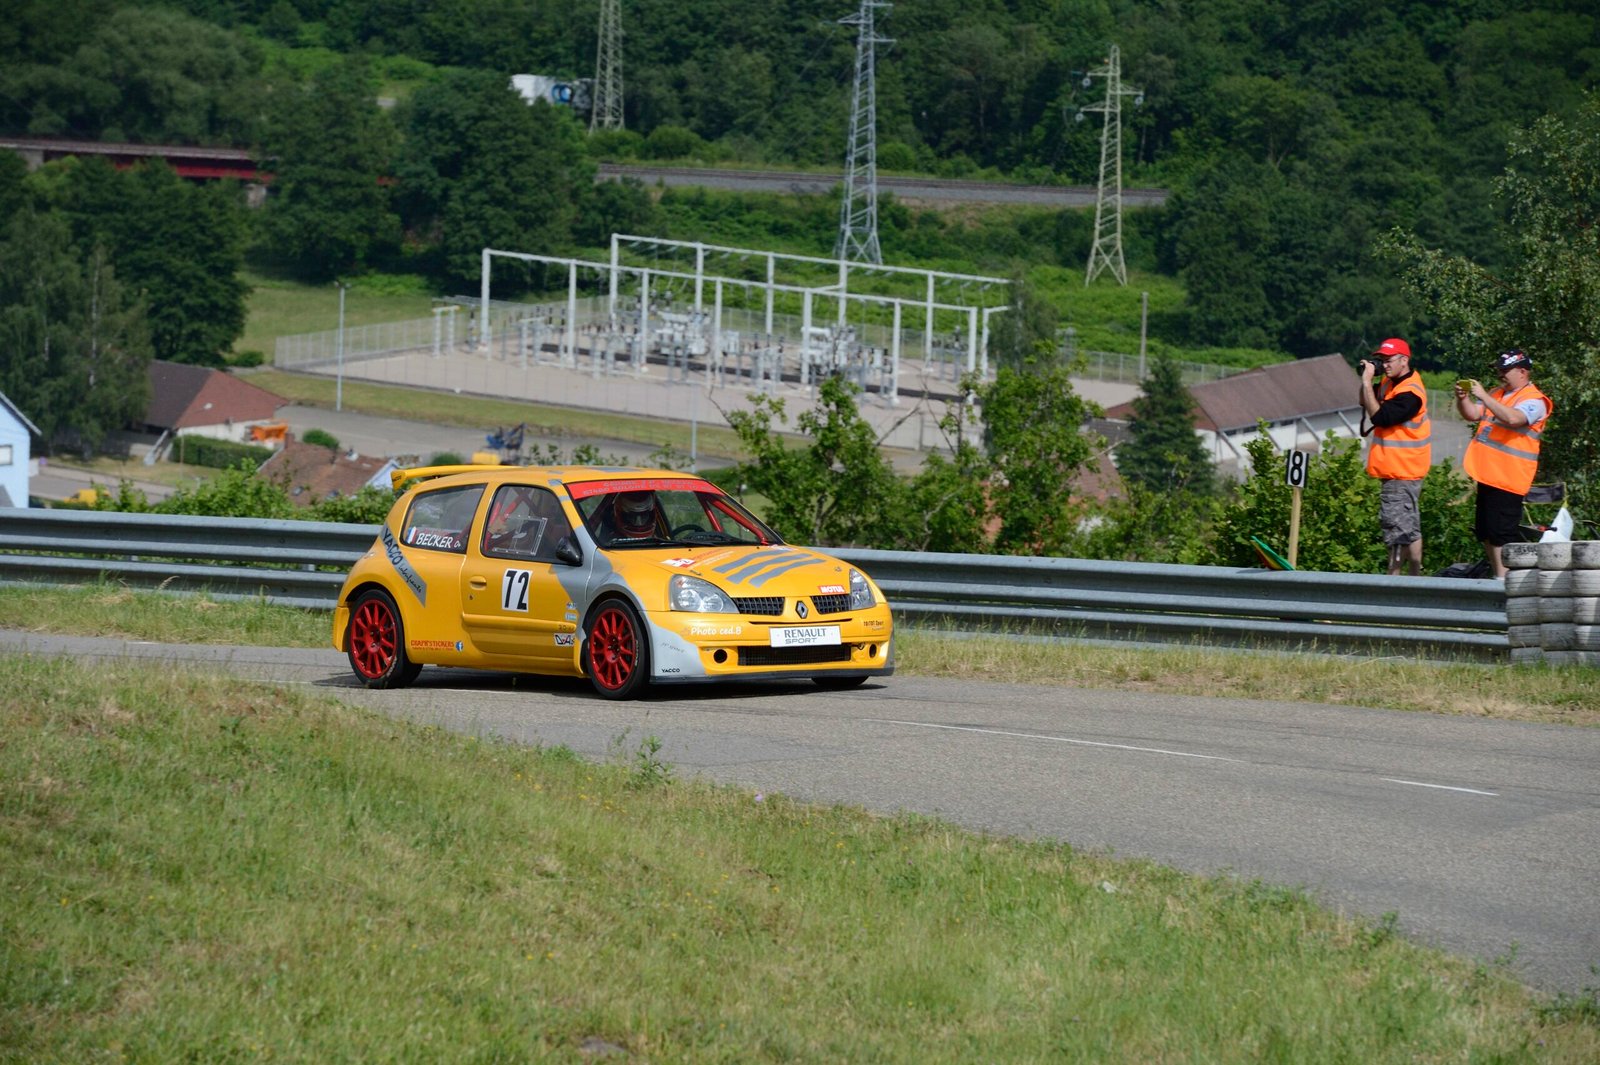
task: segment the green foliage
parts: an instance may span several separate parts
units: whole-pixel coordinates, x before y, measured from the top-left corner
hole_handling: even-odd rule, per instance
[[[318,428],[312,428],[304,432],[301,437],[302,442],[338,450],[341,442],[331,433],[326,430]]]
[[[995,474],[991,483],[992,505],[1001,526],[994,539],[995,549],[1005,553],[1060,554],[1071,541],[1082,506],[1071,502],[1070,484],[1075,473],[1091,461],[1094,449],[1082,426],[1096,409],[1075,394],[1065,367],[1052,366],[1029,373],[1003,368],[980,395],[985,431],[982,445]]]
[[[395,490],[365,486],[353,496],[338,496],[320,501],[300,512],[299,517],[320,521],[361,524],[379,524],[386,518],[396,499]]]
[[[483,248],[536,249],[549,255],[570,248],[579,197],[592,183],[593,168],[584,155],[582,134],[571,112],[542,103],[527,105],[498,72],[450,71],[415,92],[399,119],[405,137],[394,171],[398,183],[395,204],[406,230],[437,247],[438,276],[457,286],[477,283]]]
[[[178,434],[168,452],[170,461],[219,469],[227,469],[242,466],[253,472],[272,455],[272,449],[263,446],[188,434]]]
[[[465,463],[465,459],[457,453],[448,451],[443,451],[434,454],[429,461],[429,465],[460,465]]]
[[[904,512],[904,488],[879,450],[872,428],[860,415],[854,400],[859,388],[835,376],[821,383],[817,407],[797,416],[798,430],[811,441],[807,447],[791,448],[779,433],[787,421],[784,400],[768,396],[752,396],[753,410],[729,412],[727,418],[752,458],[740,470],[748,489],[769,499],[768,520],[786,539],[817,546],[877,546],[894,540],[894,531]]]
[[[1083,530],[1071,546],[1070,553],[1079,557],[1133,562],[1211,565],[1218,561],[1214,545],[1214,525],[1223,504],[1219,497],[1178,490],[1153,490],[1137,483],[1128,483],[1126,497],[1109,500],[1085,520]]]
[[[148,399],[149,332],[143,309],[120,281],[101,247],[81,253],[72,245],[66,224],[58,217],[24,209],[12,215],[0,246],[0,388],[39,429],[47,444],[93,452],[107,433],[142,416]]]
[[[1178,368],[1168,357],[1158,357],[1152,362],[1140,396],[1133,401],[1133,415],[1129,425],[1131,439],[1116,450],[1117,468],[1126,481],[1159,492],[1186,492],[1196,495],[1208,495],[1214,487],[1213,466],[1194,430],[1193,400],[1182,381]]]
[[[1388,551],[1382,541],[1378,515],[1379,481],[1367,475],[1359,442],[1329,434],[1311,457],[1303,493],[1297,564],[1299,569],[1339,572],[1385,573]],[[1287,555],[1292,493],[1284,478],[1284,456],[1264,433],[1245,445],[1252,468],[1237,497],[1223,506],[1216,525],[1216,561],[1223,565],[1254,566],[1260,563],[1249,538],[1257,535],[1282,555]],[[1476,559],[1482,551],[1472,537],[1473,507],[1470,483],[1447,463],[1432,467],[1422,486],[1419,503],[1423,530],[1425,574],[1453,563]]]
[[[388,173],[395,148],[395,131],[386,114],[376,106],[371,70],[363,58],[353,58],[317,73],[308,84],[280,86],[270,100],[271,115],[262,150],[274,173],[272,191],[261,223],[270,252],[309,282],[328,282],[341,275],[360,271],[399,242],[399,222],[389,209],[380,178]]]
[[[304,516],[290,500],[282,486],[255,475],[254,466],[245,461],[193,487],[180,489],[165,499],[148,507],[154,513],[284,519]]]
[[[1496,351],[1520,346],[1533,358],[1535,379],[1554,403],[1555,413],[1545,431],[1539,463],[1539,480],[1566,480],[1575,515],[1589,518],[1600,505],[1600,352],[1600,225],[1600,92],[1590,92],[1573,121],[1547,116],[1512,138],[1508,166],[1495,188],[1508,211],[1506,234],[1510,262],[1501,270],[1427,245],[1419,234],[1396,229],[1379,242],[1380,252],[1398,265],[1408,294],[1437,320],[1449,351],[1448,363],[1459,372],[1487,378],[1485,367]]]
[[[1056,332],[1058,320],[1058,310],[1040,295],[1019,266],[1013,269],[1010,279],[1009,308],[991,319],[988,353],[998,366],[1020,369],[1053,363],[1058,355]]]
[[[63,163],[57,204],[71,220],[76,241],[82,249],[104,244],[124,281],[143,296],[155,358],[209,366],[222,366],[223,356],[243,330],[248,289],[238,275],[243,263],[245,211],[237,188],[221,184],[198,186],[182,180],[160,160],[121,173],[99,158],[81,163]]]

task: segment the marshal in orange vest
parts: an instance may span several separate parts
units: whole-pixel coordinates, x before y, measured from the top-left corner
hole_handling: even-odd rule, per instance
[[[1475,481],[1520,495],[1526,495],[1535,478],[1543,429],[1553,410],[1553,404],[1535,385],[1530,382],[1509,394],[1503,386],[1490,390],[1490,397],[1509,408],[1532,399],[1543,400],[1546,415],[1537,422],[1514,428],[1501,425],[1485,405],[1482,418],[1465,454],[1463,464],[1464,471]]]
[[[1397,383],[1386,377],[1374,391],[1380,404],[1395,394],[1407,392],[1416,394],[1422,404],[1413,420],[1389,426],[1374,426],[1367,458],[1367,472],[1373,477],[1388,480],[1420,480],[1425,478],[1431,465],[1431,422],[1427,408],[1427,394],[1418,374],[1412,373]]]

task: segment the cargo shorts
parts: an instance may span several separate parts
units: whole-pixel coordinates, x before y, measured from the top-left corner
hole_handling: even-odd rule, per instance
[[[1395,546],[1410,544],[1421,538],[1419,497],[1422,480],[1387,479],[1382,481],[1380,493],[1380,523],[1383,541],[1386,545]]]

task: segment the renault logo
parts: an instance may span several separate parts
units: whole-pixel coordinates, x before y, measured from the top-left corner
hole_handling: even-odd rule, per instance
[[[808,608],[803,600],[797,600],[796,607],[796,613],[799,618],[803,619],[808,616]]]

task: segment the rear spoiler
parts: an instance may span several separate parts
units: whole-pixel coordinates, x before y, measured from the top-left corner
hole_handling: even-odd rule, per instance
[[[504,465],[478,464],[447,465],[401,468],[391,471],[390,476],[393,488],[397,491],[403,483],[462,473],[506,469]]]

